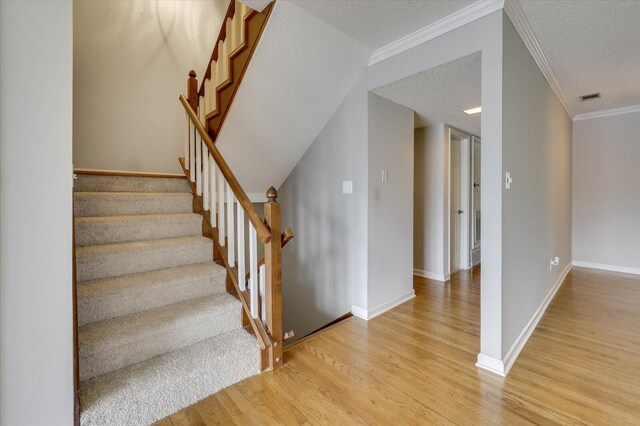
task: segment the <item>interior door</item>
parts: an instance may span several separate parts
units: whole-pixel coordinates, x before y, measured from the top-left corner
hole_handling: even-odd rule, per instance
[[[461,185],[461,140],[451,137],[450,154],[451,163],[450,170],[451,172],[450,185],[450,273],[460,270],[461,266],[461,252],[460,254],[461,240],[462,214],[464,213],[462,208]]]

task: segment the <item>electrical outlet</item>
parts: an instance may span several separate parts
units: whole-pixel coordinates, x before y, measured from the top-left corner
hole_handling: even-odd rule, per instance
[[[342,193],[345,194],[352,194],[353,192],[353,182],[351,181],[343,181],[342,184]]]
[[[510,173],[511,172],[506,172],[505,175],[505,189],[511,189],[511,184],[513,183],[513,179]]]
[[[550,270],[552,270],[554,266],[558,266],[560,262],[560,258],[557,256],[550,260]]]

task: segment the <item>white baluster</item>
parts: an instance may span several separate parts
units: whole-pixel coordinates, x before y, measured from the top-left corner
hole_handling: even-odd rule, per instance
[[[210,222],[212,227],[216,227],[217,214],[216,203],[216,185],[217,167],[213,158],[211,154],[208,154],[210,170],[209,172],[210,182],[209,186],[210,190]]]
[[[199,133],[196,140],[196,166],[195,164],[196,172],[196,191],[197,195],[202,195],[202,170],[201,166],[202,158],[202,149],[203,141]]]
[[[203,210],[209,210],[209,152],[207,147],[204,141],[202,145],[203,149],[203,168],[202,166],[203,174],[203,183],[202,187],[203,195]]]
[[[259,267],[259,287],[260,299],[261,309],[260,307],[261,318],[263,322],[266,322],[266,299],[265,294],[266,290],[266,285],[265,281],[266,277],[266,267],[264,264]]]
[[[249,264],[250,277],[249,281],[250,299],[250,307],[251,313],[254,318],[258,318],[258,291],[257,262],[257,239],[256,230],[250,222],[249,227],[249,258],[250,266]]]
[[[227,260],[230,267],[235,267],[235,235],[234,222],[235,218],[234,211],[234,201],[235,197],[231,188],[227,183],[226,187],[227,195]]]
[[[246,280],[245,257],[245,217],[243,208],[238,204],[237,209],[237,238],[238,254],[237,258],[238,268],[238,279],[240,290],[243,291],[246,289]]]
[[[226,184],[224,177],[221,172],[218,176],[218,221],[217,225],[218,231],[218,237],[220,246],[225,246],[225,182]]]
[[[196,134],[195,136],[196,131],[195,127],[192,122],[190,126],[189,150],[190,153],[189,158],[189,169],[190,179],[192,182],[195,181],[195,158],[194,151],[195,153]]]
[[[189,167],[189,146],[190,124],[191,122],[188,114],[185,110],[185,117],[186,121],[185,126],[184,152],[184,167],[187,168]]]

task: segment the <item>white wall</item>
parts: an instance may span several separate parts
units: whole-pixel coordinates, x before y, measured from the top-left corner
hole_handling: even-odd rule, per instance
[[[368,97],[368,237],[368,266],[367,309],[370,316],[394,304],[415,296],[413,289],[413,180],[414,152],[414,111],[369,92]],[[382,169],[387,170],[387,182],[382,182]]]
[[[133,1],[77,0],[73,2],[74,24],[74,135],[73,158],[75,167],[132,171],[181,172],[177,158],[183,155],[184,111],[178,100],[179,94],[186,92],[186,80],[190,69],[194,69],[200,77],[204,74],[227,8],[228,0],[190,1],[167,0],[163,1]]]
[[[0,1],[0,158],[0,425],[71,425],[73,421],[72,243],[72,1]]]
[[[638,168],[640,156],[640,112],[578,121],[573,122],[573,259],[578,265],[586,263],[599,267],[636,273],[640,273],[640,228],[638,219],[640,214],[640,172]]]
[[[415,130],[414,219],[414,266],[416,273],[421,274],[433,279],[445,281],[445,264],[444,254],[446,226],[445,228],[446,212],[445,176],[447,168],[445,163],[446,133],[444,124],[438,123],[428,127]]]
[[[507,355],[554,287],[571,261],[571,184],[572,162],[571,157],[572,123],[509,19],[505,15],[503,45],[503,138],[502,171],[511,173],[514,181],[510,190],[503,189],[502,230],[503,245],[502,256],[503,289],[502,294],[502,358]],[[491,138],[483,134],[482,145],[482,182],[491,170],[485,163],[485,145]],[[560,265],[550,270],[550,258],[560,256]],[[482,262],[484,267],[487,233],[483,232]],[[485,189],[482,201],[484,221],[484,203],[487,193]]]

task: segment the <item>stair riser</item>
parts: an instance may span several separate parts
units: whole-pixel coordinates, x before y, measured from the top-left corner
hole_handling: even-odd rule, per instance
[[[232,311],[222,312],[214,310],[203,315],[198,323],[182,321],[177,321],[153,332],[146,336],[141,336],[135,343],[122,346],[110,347],[100,352],[89,355],[83,354],[81,345],[79,360],[80,380],[83,381],[137,363],[150,359],[168,352],[180,349],[241,327],[241,309],[233,309]]]
[[[85,296],[81,284],[78,290],[78,326],[83,326],[92,323],[170,305],[191,299],[195,299],[219,293],[224,293],[226,289],[225,279],[226,271],[222,273],[215,272],[207,274],[193,275],[186,274],[175,279],[157,282],[147,286],[133,287],[125,287],[106,294],[97,295],[89,294]]]
[[[78,174],[74,184],[74,192],[181,192],[190,193],[191,189],[187,180],[183,178],[169,178],[147,177],[123,176],[91,175]]]
[[[145,249],[86,255],[77,255],[76,266],[76,278],[78,282],[126,275],[131,274],[206,262],[212,260],[213,252],[213,242],[209,240],[206,244],[197,244],[171,249]]]
[[[144,221],[128,222],[118,221],[115,222],[75,223],[75,230],[76,246],[85,246],[140,241],[202,235],[202,217],[195,217],[182,220],[164,221]]]
[[[174,196],[160,196],[156,197],[149,195],[132,196],[124,195],[107,196],[95,195],[81,194],[74,194],[74,214],[76,217],[99,216],[135,215],[146,214],[157,214],[190,213],[193,211],[193,197],[189,194],[181,194]]]

